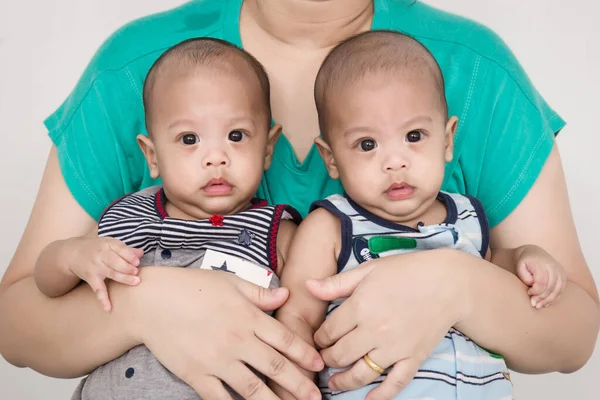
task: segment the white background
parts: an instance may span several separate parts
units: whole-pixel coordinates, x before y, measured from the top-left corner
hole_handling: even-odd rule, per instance
[[[181,4],[183,0],[74,0],[18,1],[0,0],[0,168],[2,224],[0,231],[0,273],[6,268],[16,247],[32,206],[50,144],[42,122],[67,96],[96,49],[111,32],[132,19]],[[427,0],[430,4],[473,18],[497,31],[515,52],[535,84],[547,100],[569,123],[557,139],[566,171],[573,210],[583,249],[596,280],[600,281],[600,248],[595,233],[600,225],[600,187],[598,163],[600,96],[600,5],[591,0]],[[514,380],[516,399],[572,399],[595,400],[599,399],[600,353],[597,345],[596,354],[585,368],[572,375],[516,376]],[[46,378],[30,370],[14,368],[0,358],[0,398],[4,400],[55,399],[68,399],[76,382]]]

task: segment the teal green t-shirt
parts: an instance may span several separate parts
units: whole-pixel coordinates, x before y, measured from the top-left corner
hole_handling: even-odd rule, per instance
[[[535,89],[514,56],[500,38],[488,29],[472,21],[433,8],[423,3],[404,0],[374,0],[375,14],[371,28],[396,30],[416,38],[430,50],[441,66],[445,80],[450,113],[459,117],[454,158],[446,167],[443,190],[475,196],[482,202],[493,228],[514,210],[534,183],[553,146],[555,134],[564,126],[564,121],[552,110]],[[223,39],[240,46],[239,17],[242,0],[205,0],[190,2],[172,10],[136,20],[114,33],[98,51],[68,98],[45,122],[57,150],[62,172],[69,188],[82,207],[96,220],[111,202],[127,193],[158,183],[150,177],[143,155],[136,142],[136,135],[145,131],[142,89],[147,72],[155,60],[172,45],[189,38],[206,36]],[[271,168],[265,173],[257,195],[273,203],[288,203],[305,215],[312,201],[343,191],[340,183],[330,179],[314,146],[301,164],[297,159],[289,142],[283,135],[277,144]]]

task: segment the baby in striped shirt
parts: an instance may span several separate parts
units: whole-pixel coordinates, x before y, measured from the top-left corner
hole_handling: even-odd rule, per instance
[[[82,281],[90,285],[107,312],[112,308],[105,282],[109,279],[128,285],[139,285],[139,266],[165,266],[209,269],[233,274],[264,287],[277,287],[289,244],[301,218],[293,208],[285,205],[268,205],[266,201],[254,198],[264,171],[269,168],[275,145],[281,131],[281,125],[271,126],[269,79],[260,63],[243,50],[221,40],[201,38],[187,40],[169,49],[155,61],[146,78],[143,93],[148,135],[138,135],[137,140],[145,156],[151,179],[161,178],[162,183],[122,197],[109,206],[99,220],[98,229],[87,236],[52,243],[43,250],[36,265],[35,280],[43,294],[54,297],[66,294]],[[109,392],[111,399],[192,399],[199,398],[193,389],[167,370],[142,344],[93,371],[78,387],[72,399],[105,399]]]
[[[345,192],[314,203],[308,216],[299,228],[291,247],[288,264],[282,278],[282,285],[290,289],[291,297],[276,313],[275,317],[310,343],[325,318],[335,318],[337,307],[344,307],[345,298],[328,302],[315,298],[309,290],[312,279],[322,279],[351,270],[361,264],[377,258],[424,250],[446,248],[457,249],[488,260],[514,273],[527,285],[533,306],[539,309],[554,301],[566,285],[566,272],[547,252],[537,246],[523,246],[516,249],[495,249],[490,252],[488,223],[481,203],[473,197],[441,191],[446,163],[452,161],[454,135],[458,122],[456,117],[449,118],[442,73],[436,61],[426,48],[410,37],[392,31],[369,31],[346,40],[335,47],[325,59],[316,78],[315,97],[322,137],[315,140],[331,178],[341,180]],[[415,377],[395,399],[493,400],[512,398],[512,387],[506,365],[502,357],[486,351],[460,332],[451,329],[421,366]],[[319,385],[324,398],[356,400],[363,399],[384,380],[389,368],[398,360],[382,349],[348,348],[349,337],[357,334],[353,327],[345,326],[346,331],[338,343],[346,340],[344,359],[336,368],[329,366],[319,373]],[[352,367],[345,379],[370,378],[369,384],[356,390],[340,391],[330,377]],[[280,398],[289,398],[284,389],[273,387]]]

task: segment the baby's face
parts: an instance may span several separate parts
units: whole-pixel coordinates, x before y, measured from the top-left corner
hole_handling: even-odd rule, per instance
[[[390,76],[373,75],[347,86],[332,97],[335,105],[329,110],[330,120],[328,138],[335,165],[329,168],[331,176],[339,175],[345,190],[354,201],[373,213],[387,220],[414,225],[435,200],[443,181],[445,164],[452,159],[453,137],[456,119],[447,120],[433,84],[416,84],[422,80]]]
[[[156,152],[156,174],[161,177],[168,200],[168,212],[173,218],[200,219],[209,217],[214,214],[226,215],[235,213],[247,208],[249,202],[256,192],[277,136],[276,128],[271,130],[259,98],[260,92],[251,85],[246,84],[240,75],[210,71],[196,72],[183,76],[165,78],[158,81],[153,92],[152,139]]]

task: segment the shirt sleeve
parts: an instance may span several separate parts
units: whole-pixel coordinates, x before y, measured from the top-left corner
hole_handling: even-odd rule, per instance
[[[467,190],[481,201],[489,219],[490,228],[496,226],[514,210],[528,193],[539,175],[554,145],[555,135],[564,127],[565,122],[546,102],[535,88],[513,55],[507,49],[508,66],[503,66],[491,62],[475,108],[471,112],[477,115],[471,122],[470,129],[473,133],[472,142],[477,143],[476,147],[467,146],[469,154],[465,154],[465,171],[474,185]]]
[[[75,198],[88,214],[97,220],[110,203],[128,193],[139,189],[146,174],[146,167],[142,153],[137,144],[136,135],[145,131],[141,96],[137,96],[135,83],[127,73],[127,67],[117,70],[94,74],[95,64],[93,60],[73,91],[62,105],[44,122],[49,132],[49,136],[56,147],[62,173],[68,187]]]

